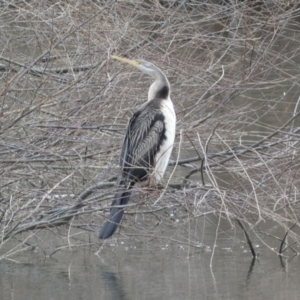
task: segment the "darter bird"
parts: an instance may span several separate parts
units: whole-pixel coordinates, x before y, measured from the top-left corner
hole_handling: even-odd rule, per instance
[[[106,239],[113,235],[117,228],[124,214],[124,207],[130,199],[132,189],[135,185],[140,186],[150,185],[152,181],[157,183],[161,181],[166,170],[173,147],[175,137],[176,123],[176,117],[173,104],[170,98],[170,85],[166,76],[158,67],[151,63],[143,60],[131,60],[115,56],[111,57],[115,59],[132,66],[147,74],[155,80],[148,91],[148,101],[141,106],[134,114],[129,122],[124,140],[120,157],[120,170],[117,182],[117,191],[111,206],[109,220],[106,221],[101,230],[99,236],[100,239]]]

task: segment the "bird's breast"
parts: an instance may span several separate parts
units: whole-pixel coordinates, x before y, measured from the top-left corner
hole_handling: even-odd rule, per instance
[[[165,138],[163,139],[158,152],[155,157],[155,168],[154,175],[157,182],[161,181],[168,165],[169,159],[171,155],[174,143],[175,138],[176,126],[176,117],[174,109],[173,104],[170,99],[166,100],[163,100],[161,104],[161,110],[164,117],[165,133]]]

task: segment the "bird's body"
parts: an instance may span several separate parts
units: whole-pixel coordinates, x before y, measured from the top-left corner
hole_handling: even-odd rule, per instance
[[[148,185],[154,182],[156,183],[161,181],[168,164],[169,159],[172,151],[175,137],[176,117],[173,104],[170,98],[170,88],[168,80],[161,70],[152,64],[144,61],[132,61],[117,57],[112,57],[132,65],[138,68],[148,74],[155,79],[148,92],[148,101],[142,105],[138,111],[136,111],[129,122],[120,157],[120,171],[117,182],[118,190],[113,201],[109,219],[104,225],[99,236],[102,240],[108,238],[114,233],[124,214],[124,207],[119,207],[126,205],[130,198],[131,190],[135,184]]]

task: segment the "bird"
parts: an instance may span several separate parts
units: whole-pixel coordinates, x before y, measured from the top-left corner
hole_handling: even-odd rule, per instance
[[[99,239],[107,239],[113,235],[122,219],[124,212],[124,208],[130,200],[131,193],[134,186],[138,186],[142,187],[161,182],[170,158],[175,138],[176,128],[176,116],[173,104],[170,97],[170,84],[165,74],[156,65],[144,60],[131,60],[113,55],[111,57],[116,60],[134,67],[151,77],[154,81],[151,85],[148,92],[148,101],[143,104],[133,115],[129,121],[121,152],[119,164],[120,168],[117,180],[117,190],[111,205],[109,218],[104,224],[99,234]]]

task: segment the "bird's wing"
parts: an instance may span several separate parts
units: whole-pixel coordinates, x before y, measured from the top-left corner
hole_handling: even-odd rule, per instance
[[[143,107],[134,114],[129,123],[126,135],[124,141],[120,161],[122,175],[130,175],[140,179],[144,176],[146,176],[148,171],[154,166],[154,158],[159,148],[163,138],[165,129],[164,122],[164,117],[158,108],[150,103],[150,104]]]

